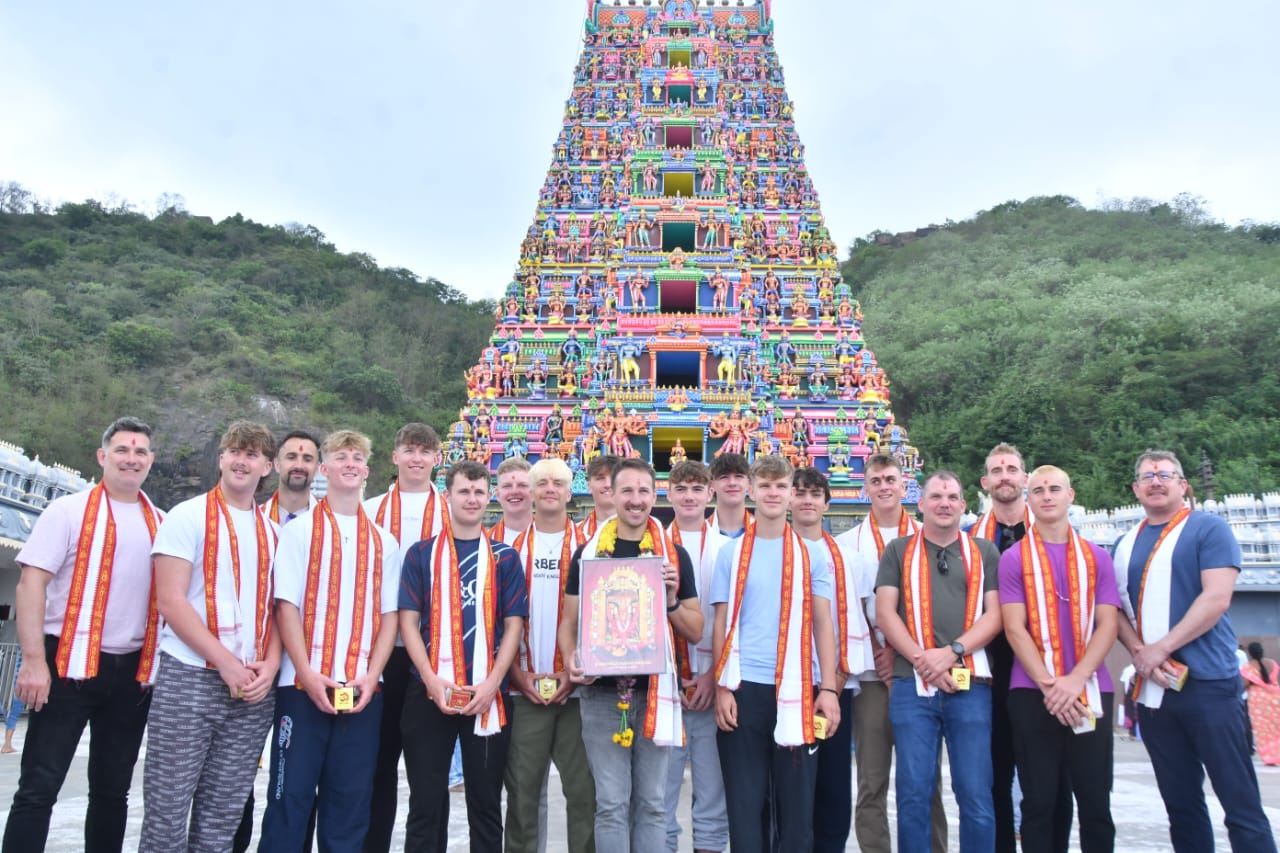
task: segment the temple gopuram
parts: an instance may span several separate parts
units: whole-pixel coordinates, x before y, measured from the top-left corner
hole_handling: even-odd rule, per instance
[[[595,0],[589,2],[582,51],[532,223],[521,244],[517,269],[500,302],[492,339],[467,377],[469,400],[445,438],[446,465],[469,457],[495,468],[504,457],[559,455],[575,470],[574,495],[586,495],[585,463],[599,452],[646,459],[663,476],[683,458],[707,461],[724,452],[783,454],[796,465],[813,465],[829,474],[836,513],[860,514],[863,460],[880,450],[898,456],[909,475],[919,470],[919,456],[891,411],[889,381],[862,333],[862,311],[838,269],[837,248],[828,231],[794,123],[794,110],[776,51],[769,0]],[[909,503],[916,500],[916,478],[909,476]]]

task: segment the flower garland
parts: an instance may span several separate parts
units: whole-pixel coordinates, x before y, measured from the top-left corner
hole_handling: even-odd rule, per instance
[[[634,686],[637,680],[633,677],[617,678],[617,690],[619,699],[617,706],[620,711],[619,730],[612,735],[613,742],[625,748],[630,748],[634,741],[634,732],[629,724],[628,713],[630,709]]]
[[[629,723],[629,714],[636,678],[632,677],[618,677],[616,681],[618,697],[617,707],[620,712],[619,729],[612,736],[613,742],[624,748],[630,748],[634,742],[634,731]],[[618,522],[616,517],[611,519],[600,529],[596,550],[596,557],[612,557],[616,548]],[[651,556],[655,554],[655,544],[649,526],[648,524],[639,546],[640,556]]]
[[[600,530],[596,550],[596,557],[613,557],[617,542],[617,532],[618,522],[616,517],[609,520]],[[653,556],[655,552],[655,544],[650,530],[647,526],[639,546],[640,556]]]

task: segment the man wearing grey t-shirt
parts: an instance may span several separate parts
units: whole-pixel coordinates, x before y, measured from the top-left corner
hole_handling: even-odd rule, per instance
[[[939,470],[925,481],[921,502],[922,528],[915,534],[895,539],[884,550],[876,580],[876,622],[896,654],[889,712],[895,734],[898,843],[903,853],[924,853],[930,849],[929,811],[935,785],[939,743],[946,737],[953,787],[960,810],[960,845],[963,850],[988,850],[994,847],[995,832],[989,743],[991,719],[990,667],[982,650],[1001,629],[998,595],[999,552],[992,543],[971,538],[958,529],[965,506],[962,485],[954,473]]]

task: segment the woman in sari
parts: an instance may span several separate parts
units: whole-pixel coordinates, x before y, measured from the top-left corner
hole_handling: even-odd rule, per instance
[[[1263,657],[1263,649],[1259,642],[1251,642],[1248,646],[1249,661],[1241,668],[1241,674],[1246,683],[1248,696],[1247,705],[1257,752],[1266,765],[1280,765],[1280,677],[1280,667],[1275,660]]]

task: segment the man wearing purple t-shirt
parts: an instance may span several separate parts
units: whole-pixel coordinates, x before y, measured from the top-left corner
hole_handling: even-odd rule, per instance
[[[1107,552],[1076,535],[1066,518],[1074,496],[1067,473],[1056,467],[1043,465],[1029,476],[1027,502],[1035,519],[1025,538],[1002,554],[999,567],[1001,607],[1006,636],[1015,654],[1007,702],[1017,770],[1023,794],[1021,834],[1024,853],[1057,851],[1052,830],[1055,807],[1064,779],[1069,779],[1078,808],[1081,853],[1111,853],[1115,834],[1109,801],[1113,772],[1113,742],[1109,723],[1115,691],[1103,661],[1116,640],[1120,603],[1112,561]]]

